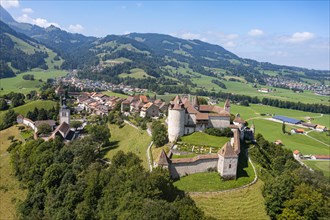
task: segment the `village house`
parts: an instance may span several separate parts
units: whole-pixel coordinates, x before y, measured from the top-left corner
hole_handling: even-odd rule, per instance
[[[166,103],[158,99],[157,100],[153,100],[144,95],[136,95],[134,96],[130,96],[124,100],[121,104],[121,112],[124,112],[137,113],[142,117],[157,117],[159,116],[167,110],[167,106]]]
[[[147,117],[158,117],[159,115],[159,107],[154,104],[151,102],[148,103],[144,105],[143,106],[140,111],[140,117],[144,118]]]
[[[291,132],[291,134],[304,134],[305,130],[303,129],[292,129]]]
[[[76,111],[81,112],[79,111],[84,110],[87,112],[91,114],[99,115],[103,116],[104,115],[108,115],[109,111],[113,109],[118,103],[122,102],[123,99],[116,97],[110,97],[104,94],[100,93],[84,93],[77,97],[77,101],[78,107],[77,105]]]

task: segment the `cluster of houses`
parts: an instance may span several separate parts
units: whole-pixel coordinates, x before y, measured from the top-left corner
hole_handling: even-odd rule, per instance
[[[119,84],[118,85],[103,81],[84,79],[78,79],[76,75],[77,75],[77,71],[72,71],[65,76],[58,78],[57,83],[60,84],[73,86],[77,88],[77,89],[81,91],[85,90],[90,90],[94,91],[101,90],[108,91],[106,90],[115,91],[121,91],[127,93],[145,93],[149,91],[146,89],[136,88],[129,85]]]
[[[132,113],[132,114],[136,113],[137,114],[141,117],[157,117],[161,116],[165,114],[167,110],[167,106],[165,102],[159,99],[156,99],[156,97],[152,98],[147,97],[149,96],[141,95],[136,95],[134,96],[130,96],[121,103],[121,112],[128,114]]]
[[[123,101],[123,99],[118,97],[110,96],[100,93],[92,92],[94,93],[81,93],[77,98],[77,102],[78,106],[76,107],[76,111],[79,112],[83,111],[83,110],[91,114],[99,115],[101,116],[106,115],[119,103]]]
[[[267,86],[280,87],[292,89],[303,90],[308,90],[312,91],[316,94],[321,95],[330,95],[330,86],[328,85],[324,85],[317,83],[309,84],[301,82],[296,81],[287,77],[281,76],[271,76],[265,78]]]

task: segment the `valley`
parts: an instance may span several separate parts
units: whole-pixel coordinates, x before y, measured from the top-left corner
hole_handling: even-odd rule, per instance
[[[1,144],[0,179],[0,219],[197,219],[322,219],[329,216],[330,138],[330,69],[324,70],[276,64],[242,57],[234,53],[236,45],[232,41],[243,38],[242,34],[217,35],[231,41],[226,43],[213,43],[192,33],[193,38],[178,34],[142,33],[109,34],[96,37],[87,35],[82,26],[80,33],[69,32],[74,25],[66,27],[53,23],[43,27],[37,25],[37,19],[25,24],[15,14],[15,18],[0,4],[0,140]],[[319,37],[308,32],[303,32],[290,39],[286,36],[278,37],[285,46],[299,47],[300,43]],[[262,41],[269,34],[257,29],[248,32],[241,44]],[[129,9],[120,5],[123,14]],[[109,19],[108,25],[112,27],[114,19]],[[283,115],[286,119],[272,118]]]

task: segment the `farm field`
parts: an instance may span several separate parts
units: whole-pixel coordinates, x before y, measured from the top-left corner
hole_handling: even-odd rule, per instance
[[[303,134],[296,134],[288,135],[282,133],[282,123],[279,123],[263,119],[254,119],[253,122],[256,128],[256,133],[261,133],[268,141],[273,142],[276,140],[281,140],[283,143],[285,148],[287,148],[293,151],[298,150],[303,154],[329,154],[329,147],[310,138]],[[286,125],[286,129],[287,131],[291,130],[291,126]]]
[[[35,71],[30,71],[19,74],[14,77],[10,78],[5,78],[0,80],[0,88],[2,88],[1,92],[0,90],[0,95],[2,95],[11,92],[18,92],[26,94],[33,90],[38,90],[41,85],[45,82],[46,82],[48,78],[53,78],[62,76],[66,75],[67,71],[57,70],[46,70],[48,71],[40,70],[33,70]],[[22,77],[27,74],[31,74],[34,75],[35,80],[34,81],[28,80],[24,80]],[[40,80],[44,81],[42,82],[38,81]]]
[[[308,136],[310,136],[319,140],[330,145],[330,136],[326,134],[328,133],[324,132],[322,132],[312,131],[308,133]],[[329,155],[330,153],[330,146],[329,148]]]
[[[231,113],[234,114],[239,113],[244,120],[248,120],[249,122],[252,118],[259,117],[264,117],[259,114],[270,114],[281,115],[298,119],[306,121],[305,117],[310,117],[312,118],[311,123],[324,125],[328,127],[330,126],[330,115],[328,114],[324,114],[307,112],[296,110],[280,108],[264,105],[254,104],[250,104],[250,106],[244,106],[233,104],[231,104]],[[221,107],[225,106],[223,102],[217,104]],[[266,117],[271,117],[269,116],[263,116]]]
[[[266,212],[264,203],[264,199],[262,195],[262,191],[263,183],[260,179],[257,183],[247,188],[227,192],[223,192],[214,194],[190,194],[190,195],[197,205],[198,207],[202,209],[207,216],[216,218],[217,219],[254,219],[258,220],[265,219],[270,219]]]
[[[188,143],[188,144],[203,145],[218,147],[222,147],[224,144],[230,140],[230,138],[226,137],[220,137],[209,135],[205,133],[199,132],[193,132],[195,133],[185,136],[181,137],[181,142]]]
[[[312,160],[303,160],[302,162],[306,164],[306,165],[314,170],[318,170],[322,172],[323,172],[324,176],[330,178],[330,161],[328,160],[329,161]]]
[[[121,150],[125,152],[132,152],[138,155],[141,159],[145,168],[148,168],[147,155],[146,156],[147,149],[151,141],[151,137],[148,136],[146,131],[136,129],[126,124],[121,129],[116,125],[109,124],[110,133],[111,133],[110,141],[112,144],[112,146],[107,153],[105,157],[111,159],[117,152]]]
[[[15,177],[11,166],[10,165],[10,154],[6,151],[10,144],[10,142],[8,139],[9,136],[14,135],[16,139],[22,140],[19,137],[19,129],[15,126],[10,127],[10,128],[0,131],[0,138],[1,136],[0,143],[1,141],[0,148],[0,158],[1,156],[0,165],[0,208],[0,219],[18,219],[15,212],[16,206],[19,202],[24,200],[26,195],[27,191],[20,188],[20,183]]]
[[[25,117],[28,111],[33,111],[35,107],[36,108],[43,108],[47,110],[52,108],[56,106],[56,102],[48,100],[35,100],[37,101],[32,101],[21,106],[19,106],[11,109],[17,112],[15,113],[21,114]],[[0,111],[0,123],[2,123],[3,118],[5,114],[8,110],[4,110],[6,111]]]

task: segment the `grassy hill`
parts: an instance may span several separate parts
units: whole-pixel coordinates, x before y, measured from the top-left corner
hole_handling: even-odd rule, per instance
[[[10,162],[10,155],[6,150],[11,144],[7,137],[14,135],[15,139],[22,140],[19,135],[19,129],[15,126],[10,127],[10,128],[0,131],[1,140],[0,141],[0,158],[1,156],[0,165],[0,196],[1,200],[0,211],[0,219],[18,219],[18,216],[16,214],[16,207],[20,202],[24,200],[26,195],[27,191],[21,188],[19,181],[15,178]]]
[[[41,85],[45,82],[46,82],[48,78],[54,78],[66,75],[67,73],[66,71],[62,70],[42,70],[34,69],[36,70],[26,72],[19,74],[18,74],[14,77],[1,79],[0,89],[0,95],[6,94],[10,92],[19,92],[24,94],[28,93],[33,90],[38,90]],[[21,77],[28,74],[30,74],[34,75],[35,80],[31,81],[32,80],[25,80]]]
[[[266,219],[270,219],[266,212],[265,208],[264,201],[261,190],[263,186],[263,182],[259,179],[256,184],[255,184],[250,187],[238,190],[232,191],[213,194],[192,194],[190,195],[196,203],[198,207],[202,209],[206,214],[208,216],[218,219],[259,219],[257,220]]]
[[[48,100],[35,100],[37,101],[32,101],[24,105],[13,108],[12,108],[16,113],[21,114],[25,117],[28,111],[33,111],[35,107],[36,108],[43,108],[47,110],[52,108],[56,106],[56,102]],[[5,111],[0,111],[0,123],[2,123],[3,119],[4,116],[7,110]]]

